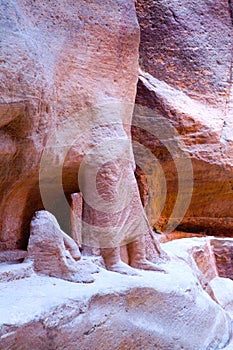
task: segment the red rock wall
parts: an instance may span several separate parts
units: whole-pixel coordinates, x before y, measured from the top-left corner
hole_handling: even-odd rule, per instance
[[[178,137],[181,147],[192,161],[193,173],[193,188],[192,199],[185,216],[178,229],[188,232],[219,235],[233,235],[233,141],[232,76],[233,28],[230,7],[227,1],[195,1],[189,0],[175,1],[145,1],[139,0],[136,5],[141,31],[140,54],[140,65],[143,71],[150,74],[141,73],[138,88],[136,103],[151,109],[153,118],[145,118],[145,124],[152,131],[162,116],[178,131]],[[158,174],[151,186],[152,193],[148,205],[148,211],[151,222],[155,227],[167,231],[167,222],[175,205],[179,191],[178,184],[178,172],[175,165],[176,156],[171,154],[161,142],[163,138],[162,131],[159,137],[133,129],[133,138],[150,149],[162,167],[167,185],[166,203],[160,216],[155,216],[163,199],[158,188],[161,180]],[[157,201],[153,199],[157,194]]]
[[[0,75],[1,73],[0,106],[1,121],[0,128],[0,190],[1,194],[0,207],[0,249],[26,248],[29,232],[29,223],[35,211],[43,208],[38,183],[41,156],[48,140],[55,131],[72,116],[80,124],[79,133],[81,128],[90,126],[80,114],[87,109],[98,105],[111,103],[111,101],[133,104],[135,98],[138,68],[139,29],[133,1],[110,0],[102,1],[42,1],[18,0],[14,2],[8,2],[0,7],[2,45]],[[66,194],[78,191],[77,172],[83,153],[83,147],[79,147],[74,157],[71,153],[62,177]],[[119,122],[124,119],[130,124],[132,111],[119,116]],[[56,160],[59,164],[63,144],[57,146]],[[50,205],[56,209],[59,205],[59,199],[53,191],[54,202]],[[48,171],[48,178],[52,186],[55,176]],[[91,147],[95,146],[94,138]]]

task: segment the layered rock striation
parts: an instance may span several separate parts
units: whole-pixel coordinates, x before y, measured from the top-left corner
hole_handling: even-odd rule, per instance
[[[141,106],[135,113],[135,121],[140,114],[144,121],[144,127],[140,129],[133,127],[133,136],[134,140],[144,145],[151,151],[162,169],[155,172],[154,180],[150,181],[152,191],[148,204],[148,211],[151,222],[156,228],[171,231],[168,224],[169,217],[176,216],[178,229],[182,231],[206,234],[223,235],[227,236],[232,235],[233,194],[232,190],[233,172],[232,95],[232,21],[230,4],[224,1],[212,2],[185,0],[176,2],[159,0],[160,1],[138,1],[136,7],[141,30],[140,57],[140,65],[142,69],[139,79],[136,103]],[[177,168],[180,157],[174,150],[169,149],[169,138],[165,131],[166,127],[164,120],[177,132],[175,136],[181,151],[192,161],[193,175],[181,176],[188,168],[185,166]],[[192,192],[192,198],[186,214],[172,212],[177,200],[181,202],[186,200],[187,192]],[[165,177],[167,188],[162,184]],[[164,126],[161,129],[161,119]],[[157,191],[157,203],[155,198]]]

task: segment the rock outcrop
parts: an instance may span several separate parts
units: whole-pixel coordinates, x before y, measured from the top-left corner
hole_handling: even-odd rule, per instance
[[[232,78],[232,34],[233,30],[230,3],[224,1],[212,2],[187,0],[174,2],[161,0],[155,1],[137,1],[137,12],[141,29],[140,58],[141,71],[136,102],[141,107],[136,109],[135,120],[138,114],[144,117],[144,125],[141,129],[133,126],[133,136],[134,140],[144,145],[151,151],[160,165],[161,170],[157,165],[157,172],[151,182],[151,192],[148,203],[148,211],[151,222],[155,228],[171,232],[168,222],[170,216],[177,222],[178,229],[182,231],[206,234],[223,235],[232,235],[233,220],[232,215],[233,201],[233,138],[232,115],[233,111]],[[176,140],[186,158],[192,160],[193,176],[189,174],[185,179],[186,166],[176,168],[181,156],[169,147],[169,135],[163,135],[166,124],[161,129],[161,122],[164,118],[177,132]],[[186,206],[187,212],[184,218],[182,213],[172,212],[177,202],[185,202],[188,190],[192,195],[191,203]],[[162,185],[165,177],[167,188]],[[149,117],[145,107],[150,108]],[[157,202],[155,199],[157,191]]]

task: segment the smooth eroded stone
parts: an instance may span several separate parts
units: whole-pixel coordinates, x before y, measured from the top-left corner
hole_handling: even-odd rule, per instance
[[[28,279],[15,281],[10,284],[0,284],[5,293],[1,296],[0,328],[1,344],[2,348],[14,350],[21,348],[25,350],[61,349],[76,350],[78,345],[79,350],[92,349],[96,350],[143,349],[150,350],[187,349],[198,350],[221,349],[229,342],[231,334],[230,316],[204,292],[192,271],[184,262],[171,262],[163,265],[167,273],[141,271],[141,276],[130,277],[103,270],[97,275],[94,284],[77,284],[53,278],[34,276]]]

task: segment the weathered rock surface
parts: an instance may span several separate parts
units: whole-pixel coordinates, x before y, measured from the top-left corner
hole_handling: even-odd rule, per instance
[[[125,349],[156,349],[160,350],[177,349],[194,350],[221,349],[228,343],[231,333],[231,324],[229,315],[205,293],[188,265],[181,262],[171,262],[164,265],[167,273],[151,272],[141,272],[142,276],[129,277],[102,270],[95,278],[95,282],[91,284],[77,284],[53,278],[35,276],[17,281],[0,284],[1,311],[0,316],[0,331],[1,339],[0,348],[6,350],[73,349]]]
[[[209,238],[186,238],[172,241],[161,245],[170,256],[171,253],[183,261],[191,267],[197,278],[205,291],[216,301],[215,296],[210,284],[210,281],[217,276],[219,276],[213,251],[212,251]]]
[[[33,261],[33,265],[35,272],[42,274],[67,280],[73,282],[93,282],[94,280],[91,274],[98,272],[98,268],[89,261],[81,260],[81,254],[77,245],[68,235],[61,230],[55,217],[47,211],[38,211],[35,215],[31,223],[30,236],[28,246],[28,255],[27,259]]]
[[[141,32],[140,55],[141,67],[156,78],[165,82],[173,86],[174,88],[181,89],[191,97],[200,101],[208,102],[212,105],[225,108],[226,100],[229,96],[229,92],[231,85],[230,77],[232,56],[232,21],[231,17],[230,4],[224,0],[207,2],[202,0],[197,3],[192,0],[179,0],[175,2],[171,1],[159,0],[155,2],[152,0],[145,1],[139,0],[136,5]]]
[[[165,249],[171,252],[178,257],[182,258],[191,266],[193,260],[197,265],[198,269],[204,274],[208,281],[210,281],[217,276],[225,278],[233,279],[232,261],[233,243],[233,239],[229,238],[203,237],[201,238],[194,237],[196,238],[188,238],[176,240],[161,244]]]
[[[103,2],[83,1],[54,1],[46,2],[26,0],[18,0],[14,2],[1,3],[0,9],[1,27],[1,65],[0,70],[1,80],[0,101],[1,125],[0,136],[1,140],[0,161],[0,190],[1,194],[0,209],[0,250],[26,248],[29,235],[29,224],[35,212],[46,207],[55,214],[63,228],[67,231],[69,214],[63,204],[64,198],[58,193],[57,184],[63,183],[66,196],[79,191],[77,180],[77,171],[87,146],[94,148],[102,139],[95,135],[97,126],[108,123],[112,115],[118,115],[117,119],[122,129],[122,120],[130,124],[138,74],[138,61],[139,29],[133,1],[107,0]],[[75,135],[79,139],[74,152],[70,152],[63,170],[63,181],[59,168],[75,139]],[[56,148],[41,167],[41,157],[46,145],[48,154],[50,146]],[[39,186],[39,171],[41,179],[48,183],[42,203]],[[119,105],[129,104],[126,110],[119,111]],[[115,103],[117,108],[110,110],[111,103]],[[108,111],[100,107],[108,105]]]
[[[16,250],[10,251],[11,250],[7,251],[1,251],[0,254],[0,263],[5,262],[14,262],[18,261],[19,262],[26,258],[27,256],[27,251],[20,250]]]
[[[218,276],[211,280],[210,284],[216,298],[218,302],[224,309],[225,310],[231,314],[231,317],[233,314],[233,304],[232,300],[233,290],[233,282],[231,279],[227,278],[219,277]]]
[[[152,184],[148,202],[148,211],[151,222],[156,228],[170,231],[167,222],[172,213],[177,198],[177,194],[181,194],[179,202],[185,201],[186,192],[190,190],[188,182],[194,180],[191,204],[179,228],[181,231],[220,235],[232,235],[233,219],[233,194],[232,189],[233,177],[232,78],[232,24],[230,3],[223,1],[213,2],[185,0],[176,2],[159,0],[155,2],[150,1],[138,1],[136,7],[141,30],[140,57],[141,73],[136,101],[139,105],[144,106],[138,114],[142,117],[144,112],[144,127],[140,130],[134,127],[133,131],[134,139],[149,148],[159,162],[166,180],[167,188],[161,190],[163,178],[159,169],[155,175],[156,180]],[[179,154],[169,152],[169,141],[161,127],[161,118],[165,118],[177,131],[177,140],[183,153],[192,160],[193,176],[188,179],[183,178],[183,191],[179,187],[181,173],[186,171],[185,166],[176,170],[176,165],[179,160]],[[151,109],[150,115],[144,110],[146,106]],[[163,205],[164,195],[167,202]],[[155,202],[156,191],[158,198]],[[151,130],[151,134],[145,130]],[[167,189],[167,197],[164,193]]]
[[[219,239],[221,238],[214,238],[216,239],[211,239],[210,243],[213,251],[219,276],[224,277],[231,278],[233,281],[233,239],[228,238]]]
[[[172,252],[174,255],[183,260],[195,269],[196,264],[196,269],[200,270],[208,281],[210,281],[214,278],[219,275],[215,259],[214,253],[211,246],[211,237],[204,237],[202,238],[187,238],[176,240],[171,241],[163,244],[162,245],[166,251]]]
[[[64,212],[63,199],[57,191],[56,184],[63,185],[69,201],[71,193],[78,192],[77,173],[87,147],[94,150],[97,145],[116,136],[123,140],[129,131],[137,81],[139,32],[133,1],[112,0],[100,1],[44,1],[18,0],[0,6],[2,35],[0,127],[0,191],[2,195],[0,206],[0,250],[12,249],[2,257],[20,261],[26,253],[19,253],[15,248],[26,248],[29,236],[29,223],[35,212],[45,206],[56,214],[64,229],[70,212]],[[28,249],[28,261],[21,264],[2,264],[0,271],[0,349],[8,350],[99,349],[164,349],[207,350],[224,348],[232,338],[232,321],[230,314],[232,302],[230,295],[221,293],[221,286],[231,291],[231,280],[218,278],[219,271],[229,278],[231,252],[217,243],[212,246],[208,240],[193,241],[170,250],[168,244],[163,246],[176,256],[170,262],[160,261],[165,273],[140,271],[141,276],[125,276],[104,270],[94,276],[87,276],[88,258],[79,260],[80,254],[49,213],[40,212],[33,218]],[[192,157],[195,183],[191,206],[182,224],[185,230],[207,231],[230,234],[232,229],[232,135],[231,112],[232,107],[231,76],[231,25],[229,8],[226,2],[162,1],[149,1],[137,1],[139,18],[142,29],[141,70],[137,102],[154,110],[152,116],[142,114],[146,123],[134,128],[134,138],[148,147],[163,165],[169,195],[167,199],[168,206],[156,220],[165,194],[162,180],[157,182],[162,169],[158,166],[150,178],[157,180],[149,196],[144,173],[138,170],[141,196],[151,209],[150,218],[154,224],[165,228],[176,197],[180,172],[184,181],[180,201],[187,202],[190,185],[185,166],[175,169],[173,161],[179,159],[179,152],[169,155],[162,144],[169,145],[167,134],[158,137],[157,144],[152,136],[155,123],[154,114],[165,117],[181,135],[176,139],[187,159]],[[114,184],[130,169],[119,161],[117,170],[110,163],[98,173],[99,178],[98,189],[103,199],[115,199]],[[104,218],[97,211],[88,216],[92,223],[103,224]],[[147,254],[153,256],[155,249],[151,240],[147,246]],[[113,185],[104,190],[106,182],[100,179],[105,176]],[[103,132],[98,130],[99,122],[104,123]],[[109,120],[119,123],[109,128]],[[39,185],[41,178],[44,182],[43,192]],[[91,267],[88,272],[92,274],[98,269]],[[92,284],[73,282],[89,282],[95,278]],[[63,161],[65,166],[62,172],[60,166]],[[32,261],[37,274],[33,272]]]
[[[34,270],[32,261],[26,261],[28,262],[16,263],[17,262],[11,263],[1,263],[0,266],[0,282],[9,282],[17,280],[26,278],[31,276],[34,274]]]

